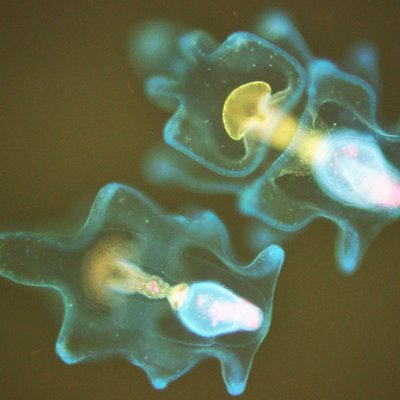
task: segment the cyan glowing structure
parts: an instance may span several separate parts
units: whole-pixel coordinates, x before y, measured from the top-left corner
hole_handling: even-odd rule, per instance
[[[267,143],[257,140],[251,136],[244,137],[241,142],[234,142],[227,136],[221,116],[221,111],[227,97],[235,88],[252,80],[266,79],[274,90],[270,101],[284,113],[290,112],[299,101],[304,89],[304,71],[296,60],[271,43],[258,36],[247,32],[235,33],[228,37],[222,44],[218,44],[213,38],[204,32],[187,30],[183,27],[164,21],[160,22],[155,21],[138,28],[133,36],[132,43],[133,61],[140,73],[145,76],[152,74],[146,81],[146,92],[152,100],[161,107],[174,113],[166,125],[164,132],[165,141],[200,164],[222,175],[233,177],[245,176],[254,171],[266,155],[268,148]]]
[[[67,363],[118,355],[124,357],[145,370],[154,387],[160,389],[184,374],[204,358],[214,357],[220,360],[224,380],[229,393],[236,395],[243,392],[255,353],[268,331],[271,319],[273,295],[284,256],[282,249],[276,244],[266,248],[247,266],[238,265],[232,254],[226,229],[220,220],[212,212],[201,212],[190,218],[166,215],[154,204],[133,188],[114,183],[106,186],[98,193],[87,219],[80,230],[70,237],[58,237],[35,233],[13,232],[0,234],[0,275],[20,284],[54,289],[63,298],[65,313],[56,346],[57,353]]]
[[[369,86],[354,76],[343,73],[327,61],[314,61],[309,68],[308,104],[303,114],[295,137],[283,154],[261,177],[246,188],[240,199],[242,211],[254,215],[275,227],[285,231],[295,231],[306,225],[313,219],[320,216],[330,219],[339,226],[340,234],[337,245],[337,258],[342,271],[348,273],[354,271],[373,237],[381,230],[384,225],[398,218],[400,213],[400,176],[396,164],[399,160],[389,158],[389,154],[383,152],[384,145],[398,148],[397,137],[385,134],[375,125],[373,92]],[[312,93],[318,93],[319,97],[313,97]]]
[[[376,122],[376,93],[379,83],[376,53],[371,45],[359,43],[353,47],[344,64],[345,72],[329,61],[314,58],[297,29],[285,14],[274,11],[260,16],[254,25],[257,35],[241,32],[233,35],[216,50],[210,45],[207,52],[194,38],[202,37],[199,33],[183,34],[183,28],[163,40],[175,42],[175,49],[180,49],[181,63],[187,66],[183,73],[174,75],[164,67],[156,73],[165,75],[149,78],[146,84],[148,95],[155,101],[175,112],[165,128],[165,141],[192,159],[188,160],[165,149],[156,150],[150,157],[146,167],[147,176],[157,183],[177,183],[198,191],[235,193],[238,197],[241,212],[256,217],[278,231],[290,233],[302,228],[315,218],[324,217],[336,223],[340,232],[337,244],[337,261],[342,272],[351,273],[356,269],[370,242],[385,225],[397,219],[400,213],[399,135],[386,133]],[[245,164],[241,158],[236,158],[234,164],[229,163],[220,153],[234,151],[239,144],[243,147],[246,160],[253,159],[255,163]],[[224,62],[217,62],[218,68],[210,67],[209,75],[204,74],[204,59],[219,59],[222,53]],[[213,121],[213,130],[192,129],[191,121],[207,121]],[[139,48],[156,24],[141,29],[135,49]],[[272,53],[279,54],[279,63],[268,64]],[[190,84],[200,80],[207,88],[206,92]],[[185,139],[178,146],[169,139],[175,135]],[[212,141],[223,133],[229,141]],[[195,156],[190,149],[193,140],[197,143]],[[139,61],[143,57],[141,51],[133,51]],[[177,60],[176,53],[171,53],[169,60]],[[195,104],[189,112],[186,104]],[[153,56],[148,52],[147,64]],[[190,61],[183,63],[184,54]],[[275,79],[283,73],[284,79]],[[188,57],[200,53],[199,57]]]

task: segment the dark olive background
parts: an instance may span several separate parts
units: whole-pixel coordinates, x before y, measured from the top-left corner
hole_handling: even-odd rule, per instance
[[[119,181],[133,184],[158,201],[166,210],[175,211],[187,202],[193,202],[218,212],[230,228],[236,248],[245,255],[240,239],[243,220],[235,212],[233,199],[227,196],[205,196],[151,187],[141,176],[141,159],[151,145],[161,140],[161,131],[167,115],[149,104],[127,60],[127,37],[131,27],[146,18],[167,17],[204,29],[221,40],[231,32],[246,29],[256,15],[267,6],[279,6],[291,12],[316,55],[340,60],[351,41],[364,38],[375,42],[380,49],[383,88],[380,115],[382,121],[393,121],[399,114],[399,36],[400,1],[310,1],[288,0],[279,2],[245,1],[13,1],[0,3],[0,219],[2,226],[29,225],[41,220],[59,218],[83,197],[94,195],[101,186],[110,181]],[[351,278],[339,275],[332,256],[336,229],[330,222],[318,221],[285,246],[287,257],[277,290],[271,330],[256,357],[243,399],[365,399],[382,400],[400,398],[400,227],[398,223],[387,228],[372,244],[359,271]],[[141,370],[120,359],[68,366],[62,363],[53,350],[60,322],[40,291],[0,280],[0,399],[121,399],[228,399],[216,360],[203,362],[164,391],[154,390]]]

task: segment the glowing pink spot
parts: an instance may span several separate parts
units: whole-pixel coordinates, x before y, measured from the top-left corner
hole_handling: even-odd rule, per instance
[[[241,322],[243,327],[249,330],[254,330],[258,329],[261,325],[263,321],[263,315],[260,309],[252,304],[246,300],[242,300],[241,309],[241,317],[242,315]]]
[[[371,138],[354,136],[347,134],[335,134],[323,140],[319,147],[314,160],[313,173],[318,183],[325,193],[335,200],[357,207],[373,211],[383,209],[391,209],[400,207],[400,177],[398,171],[386,159],[380,148]]]
[[[203,295],[198,295],[197,297],[197,301],[196,301],[198,306],[200,307],[198,308],[203,308],[203,307],[205,303],[205,299]]]
[[[260,309],[244,299],[239,299],[233,302],[214,300],[208,309],[208,316],[213,327],[217,326],[220,323],[232,323],[243,329],[250,330],[256,330],[261,326],[263,319],[262,313]]]
[[[159,293],[160,289],[160,287],[158,283],[153,280],[152,280],[148,282],[146,286],[151,292],[155,294]]]
[[[359,153],[357,147],[354,145],[348,145],[341,149],[342,153],[350,157],[355,158],[357,157]]]

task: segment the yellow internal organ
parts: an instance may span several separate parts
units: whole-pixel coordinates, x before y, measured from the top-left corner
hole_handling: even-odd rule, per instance
[[[285,113],[276,105],[271,101],[271,88],[268,83],[260,81],[255,81],[244,84],[238,87],[231,92],[226,99],[223,108],[222,117],[224,126],[227,133],[232,139],[237,141],[250,136],[257,140],[266,142],[270,147],[280,151],[284,151],[292,141],[299,127],[299,124],[297,119]],[[307,164],[311,164],[316,150],[320,141],[320,136],[319,132],[309,132],[313,134],[303,136],[301,141],[294,150],[299,158]]]
[[[157,276],[146,273],[131,261],[127,261],[135,258],[132,250],[133,244],[116,235],[101,241],[89,252],[85,258],[83,266],[83,283],[85,292],[89,298],[99,304],[111,306],[121,298],[118,294],[122,295],[139,294],[151,299],[161,299],[166,297],[170,289],[170,285],[161,278]]]
[[[157,276],[148,274],[132,263],[122,259],[118,259],[109,264],[109,270],[106,279],[106,283],[108,287],[117,292],[124,294],[129,294],[138,293],[148,298],[155,299],[166,298],[170,288],[169,284]]]
[[[249,121],[262,124],[267,116],[263,114],[259,107],[260,101],[271,94],[271,88],[267,83],[260,81],[255,81],[240,86],[232,91],[228,96],[224,103],[222,115],[224,126],[229,136],[234,140],[241,140],[247,133],[245,128]]]
[[[189,287],[188,284],[184,283],[180,283],[180,284],[174,286],[170,288],[167,298],[173,310],[177,310],[181,307],[184,302],[186,298]]]

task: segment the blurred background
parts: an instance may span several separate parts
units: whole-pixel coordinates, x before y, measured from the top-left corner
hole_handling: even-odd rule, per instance
[[[37,221],[59,219],[83,199],[91,199],[101,186],[112,180],[133,184],[172,213],[188,202],[215,210],[229,227],[236,250],[244,259],[248,256],[241,242],[243,220],[235,211],[233,197],[190,194],[183,190],[169,190],[150,186],[142,177],[141,166],[145,152],[159,141],[167,115],[148,103],[128,61],[127,45],[130,29],[143,20],[156,17],[175,19],[209,32],[221,41],[231,32],[246,29],[259,12],[268,7],[279,7],[291,13],[314,53],[340,62],[348,46],[355,40],[368,39],[376,44],[380,52],[383,90],[379,114],[381,122],[389,124],[399,117],[400,58],[399,41],[400,2],[396,0],[370,1],[343,0],[227,1],[171,1],[167,0],[127,1],[3,1],[0,10],[0,226],[33,226]],[[372,244],[359,271],[352,277],[343,277],[336,269],[333,254],[335,227],[328,222],[318,221],[285,246],[286,260],[276,293],[272,324],[269,334],[257,354],[243,399],[382,399],[400,399],[400,224],[389,226]],[[143,371],[120,359],[66,366],[53,351],[61,320],[49,308],[48,299],[39,291],[0,280],[0,399],[120,399],[228,399],[216,360],[205,361],[161,393],[151,387]]]

